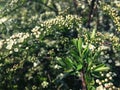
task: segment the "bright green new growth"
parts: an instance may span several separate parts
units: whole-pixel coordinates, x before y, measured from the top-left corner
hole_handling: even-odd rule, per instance
[[[91,90],[92,87],[92,90],[93,90],[94,87],[93,86],[95,83],[95,77],[100,78],[100,72],[104,72],[109,70],[109,66],[108,68],[104,63],[103,65],[100,61],[98,64],[97,59],[98,59],[100,55],[99,56],[98,52],[95,52],[91,51],[89,47],[90,43],[85,46],[87,47],[83,47],[84,43],[84,40],[81,38],[77,38],[79,39],[73,39],[73,41],[74,49],[71,49],[71,51],[69,57],[66,57],[66,59],[60,60],[59,59],[59,63],[64,70],[65,70],[65,74],[69,74],[78,76],[76,75],[78,75],[80,80],[82,80],[81,73],[83,73],[85,77],[84,80],[86,84],[87,87],[85,87],[89,90]],[[90,78],[91,78],[94,83],[90,83],[92,82],[87,79]],[[97,58],[93,56],[97,55]],[[97,61],[97,65],[96,63]],[[82,83],[84,83],[83,81]],[[96,67],[93,67],[94,66]]]

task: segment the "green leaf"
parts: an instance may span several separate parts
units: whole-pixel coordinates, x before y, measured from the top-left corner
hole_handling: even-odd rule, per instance
[[[79,63],[79,62],[82,63],[82,60],[81,60],[79,55],[78,52],[77,52],[73,50],[72,49],[71,54],[72,58],[73,56],[74,62]]]
[[[99,58],[101,52],[99,51],[97,51],[93,56],[93,58],[96,58],[94,59]]]
[[[57,60],[58,64],[62,67],[66,67],[66,64],[62,61],[64,60]]]
[[[73,69],[68,69],[64,71],[67,73],[69,73],[73,71]]]
[[[97,66],[93,69],[93,73],[94,72],[106,71],[110,69],[110,68],[104,65],[105,64],[101,64]]]
[[[79,64],[77,67],[77,69],[78,71],[82,69],[83,65],[82,67],[82,64]]]
[[[91,75],[96,78],[100,78],[101,76],[102,75],[98,72],[92,72]]]
[[[77,46],[79,53],[79,55],[81,55],[82,47],[82,39],[80,37],[78,40],[78,45]]]
[[[93,86],[91,86],[87,89],[90,90],[95,90],[97,89]]]
[[[68,65],[72,67],[73,65],[73,61],[69,58],[67,58],[67,62],[70,64]]]
[[[90,58],[88,58],[87,62],[88,60],[88,66],[87,70],[91,70],[90,69],[93,64],[93,60]]]
[[[75,57],[77,56],[78,58],[78,52],[74,51],[76,50],[71,50],[71,54],[74,58]]]
[[[81,58],[82,56],[82,59],[86,58],[86,57],[88,54],[89,49],[88,48],[88,44],[87,47],[83,50],[82,54]]]
[[[64,67],[68,69],[73,69],[74,68],[74,64],[72,60],[71,59],[67,57],[65,60],[62,61],[65,63],[66,66]]]
[[[91,36],[91,39],[94,39],[95,37],[96,29],[93,29]]]
[[[73,39],[73,43],[77,48],[78,43],[78,39]]]
[[[90,40],[91,38],[90,32],[88,31],[86,32],[87,36],[87,39]]]

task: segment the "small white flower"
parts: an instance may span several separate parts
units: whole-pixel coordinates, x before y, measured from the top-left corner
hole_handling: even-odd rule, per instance
[[[105,88],[109,88],[110,87],[108,83],[106,83],[104,84]]]
[[[96,79],[96,83],[99,83],[101,81],[98,79]]]
[[[104,89],[103,85],[101,85],[97,87],[96,90],[104,90]]]
[[[106,77],[105,82],[108,82],[108,79]]]
[[[108,35],[110,36],[111,37],[115,34],[112,33]]]
[[[91,44],[89,44],[88,48],[93,51],[95,48],[95,46]],[[86,45],[82,45],[83,48],[86,48],[88,46]]]
[[[111,83],[107,83],[111,86],[114,84],[110,82]]]
[[[21,45],[20,43],[19,47],[23,46]]]
[[[30,49],[28,48],[30,47],[26,47],[26,50]]]
[[[105,58],[108,59],[111,57],[109,55],[105,55]]]
[[[116,60],[118,61],[115,61],[115,65],[118,66],[120,66],[120,61]]]
[[[34,32],[37,32],[38,31],[40,27],[37,26],[30,31]]]
[[[100,85],[103,83],[101,82],[97,83]]]
[[[14,40],[14,44],[17,44],[17,42],[18,41]]]
[[[115,89],[115,86],[111,87],[114,89]]]
[[[102,76],[104,76],[103,72],[101,75]]]
[[[114,90],[111,88],[109,88],[109,90]]]
[[[112,77],[109,77],[110,80],[112,80]]]
[[[27,34],[23,35],[24,40],[25,39],[29,37],[29,34],[25,33]]]
[[[18,48],[14,48],[14,52],[18,52]]]
[[[9,54],[12,54],[13,52],[14,51],[10,51]]]
[[[103,46],[101,46],[97,49],[100,51],[101,50],[106,50],[110,48],[107,46],[101,45]]]
[[[6,49],[11,50],[12,49],[12,45],[7,45]]]
[[[63,75],[65,74],[61,73],[57,76],[61,79],[65,76]]]
[[[103,83],[106,81],[102,80],[102,84]]]
[[[4,23],[7,19],[6,17],[0,19],[0,24]]]
[[[85,7],[84,3],[81,8],[84,9]]]
[[[6,42],[10,41],[10,39],[6,39]]]
[[[91,44],[90,43],[89,48],[90,50],[94,50],[95,48],[95,46]]]
[[[35,62],[33,64],[34,68],[35,67],[39,64]]]
[[[29,33],[26,33],[26,37],[29,37],[30,36]]]
[[[109,61],[108,59],[108,63],[112,63],[112,62],[111,58]]]
[[[61,58],[60,57],[56,57],[56,60],[61,60]],[[56,47],[57,47],[57,46],[56,45]]]
[[[13,39],[12,41],[11,39],[8,43],[7,41],[7,45],[6,49],[11,50],[14,43]]]
[[[97,65],[93,65],[93,68],[97,67],[95,66]]]
[[[44,24],[40,24],[42,28],[44,25]]]
[[[61,67],[57,64],[53,67],[56,69],[60,69]]]
[[[39,38],[39,35],[35,35],[36,38]]]
[[[46,88],[47,87],[49,83],[47,81],[43,81],[41,84],[43,88]]]
[[[3,44],[3,40],[0,40],[0,50],[2,48]]]
[[[100,55],[104,55],[104,52],[101,52]]]
[[[109,72],[108,74],[107,72],[106,77],[110,77],[111,76]]]
[[[24,38],[22,36],[19,40],[18,38],[18,43],[22,43],[24,40]]]

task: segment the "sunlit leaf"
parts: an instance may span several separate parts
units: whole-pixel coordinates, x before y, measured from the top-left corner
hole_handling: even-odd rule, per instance
[[[91,36],[91,39],[94,39],[95,37],[96,29],[93,29]]]
[[[80,38],[78,39],[78,43],[77,48],[78,46],[79,55],[81,55],[82,43],[82,39]]]
[[[110,69],[109,67],[105,66],[105,64],[101,64],[97,66],[93,69],[93,73],[94,72],[106,71]]]
[[[82,64],[78,64],[80,65],[77,65],[77,69],[78,71],[81,70],[83,65]]]

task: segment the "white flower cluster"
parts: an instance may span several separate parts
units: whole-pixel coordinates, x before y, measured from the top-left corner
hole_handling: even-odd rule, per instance
[[[120,8],[120,1],[118,0],[114,1],[114,2],[118,8],[119,6]]]
[[[63,79],[64,75],[65,74],[61,73],[56,77],[59,79]]]
[[[3,22],[7,21],[7,17],[2,18],[0,20],[0,24],[5,23]]]
[[[103,11],[107,11],[108,12],[108,16],[109,14],[113,19],[113,21],[117,27],[117,30],[120,31],[120,23],[119,10],[117,8],[120,8],[120,1],[119,3],[115,3],[117,7],[116,9],[116,7],[109,5],[104,5],[103,7]]]
[[[5,40],[0,40],[0,49],[1,49],[3,45],[3,41]]]
[[[115,66],[120,66],[120,61],[118,60],[115,61]]]
[[[41,34],[39,30],[41,28],[37,26],[31,30],[33,34],[36,38],[39,38],[40,34]]]
[[[10,38],[5,40],[4,44],[7,44],[6,49],[11,50],[13,46],[14,45],[24,42],[25,39],[29,37],[29,33],[19,33],[12,35]],[[18,51],[16,48],[14,51]]]
[[[60,67],[57,63],[54,67],[56,69],[60,69],[61,67],[61,65]]]
[[[74,27],[73,26],[73,22],[72,24],[73,21],[80,22],[81,22],[81,18],[76,15],[67,15],[66,17],[60,16],[58,16],[54,19],[50,19],[43,22],[42,26],[46,26],[47,28],[51,28],[52,25],[58,25],[59,27],[64,26],[70,28]]]
[[[49,83],[47,81],[43,81],[41,84],[43,88],[44,88],[48,87]]]
[[[96,90],[111,90],[115,89],[115,87],[111,81],[112,81],[112,77],[114,76],[114,73],[110,72],[106,73],[106,75],[101,72],[101,77],[106,77],[104,79],[100,80],[101,79],[96,79],[96,83],[99,85]]]
[[[98,50],[99,51],[103,50],[107,50],[111,47],[103,45],[99,47]]]
[[[11,3],[17,3],[19,1],[17,0],[12,0]]]
[[[96,47],[94,45],[90,44],[89,43],[88,48],[93,51],[94,51]],[[86,45],[82,45],[83,48],[86,48],[88,46]]]
[[[39,38],[41,33],[42,30],[43,32],[44,28],[44,27],[49,28],[53,25],[58,25],[59,27],[64,26],[70,28],[74,27],[73,26],[73,23],[72,22],[76,20],[77,21],[82,21],[79,19],[81,18],[75,15],[67,15],[66,17],[60,16],[59,16],[54,19],[48,20],[49,21],[44,21],[44,22],[40,24],[40,28],[39,26],[37,26],[31,30],[32,33],[31,34],[27,33],[18,33],[14,34],[9,38],[3,41],[4,40],[0,40],[0,50],[4,44],[5,46],[6,44],[6,49],[9,50],[11,50],[13,46],[19,43],[23,43],[25,39],[29,37],[31,35],[36,36],[34,37]],[[18,51],[16,47],[14,50],[16,53]],[[45,30],[45,31],[46,32],[48,29]]]

